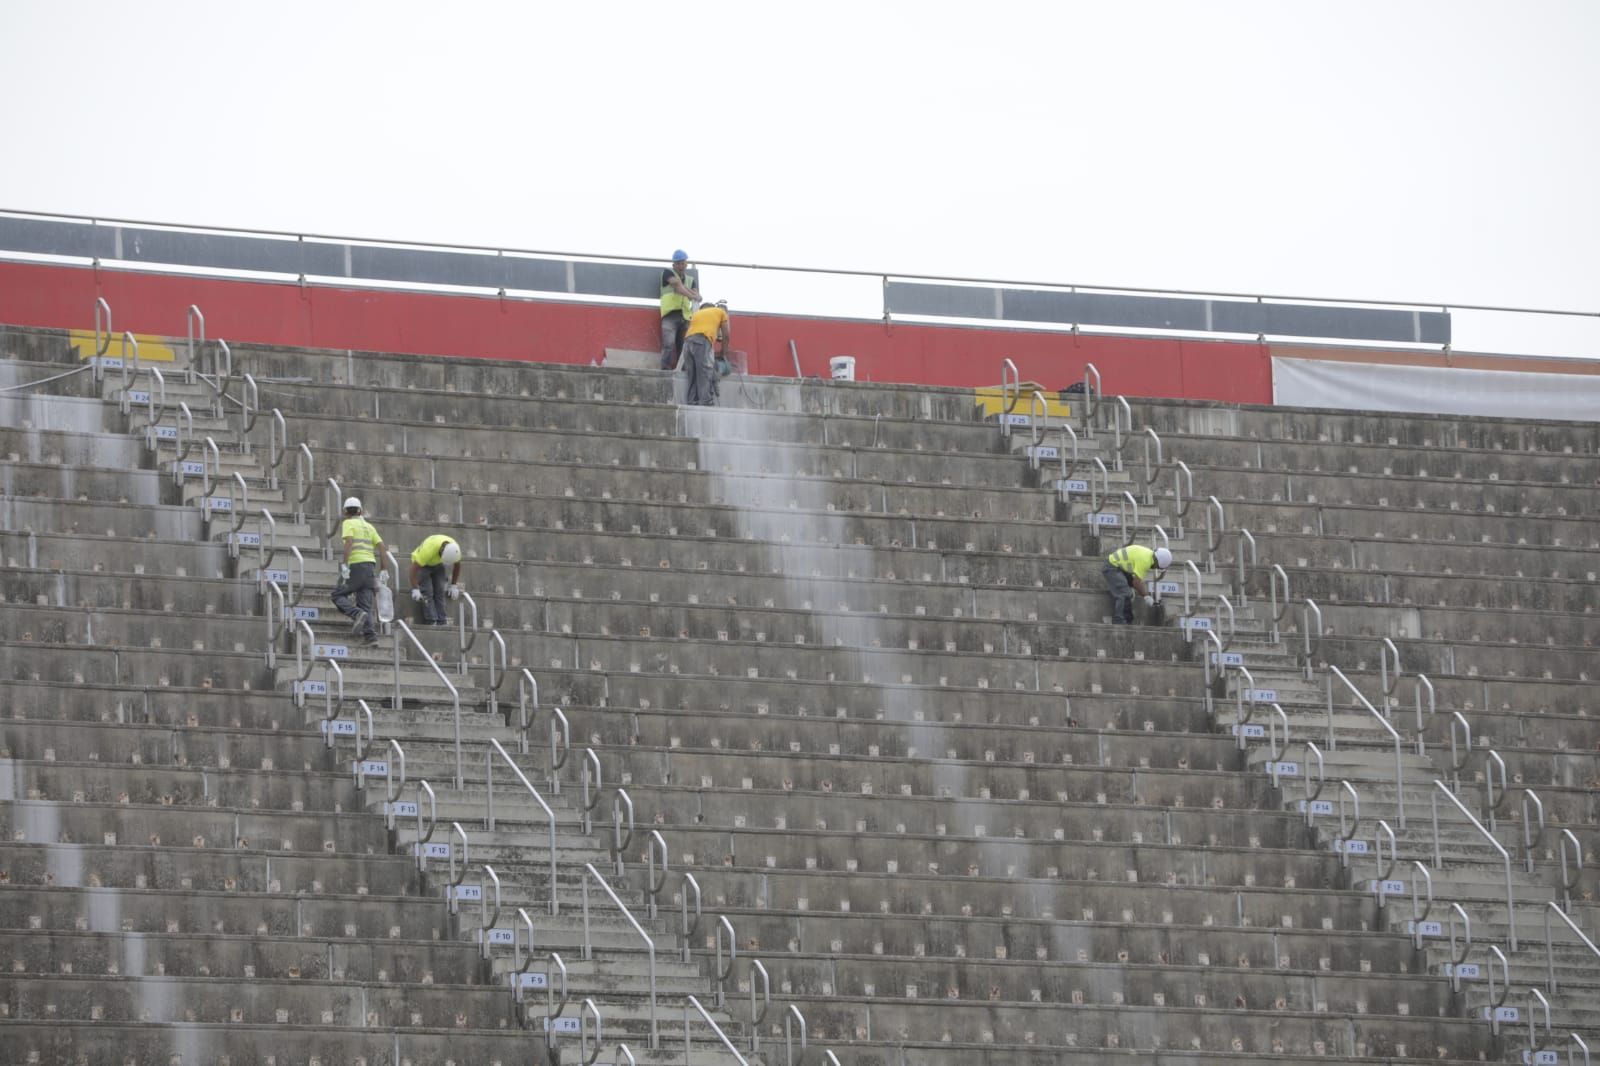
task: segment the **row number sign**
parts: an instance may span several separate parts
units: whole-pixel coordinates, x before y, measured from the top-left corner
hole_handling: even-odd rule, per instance
[[[1280,776],[1299,776],[1300,768],[1298,762],[1280,761],[1276,763],[1270,762],[1265,763],[1265,769],[1268,774],[1276,774]]]
[[[451,845],[447,842],[430,842],[413,846],[413,853],[421,853],[423,857],[430,859],[449,859],[451,855]]]
[[[339,644],[329,644],[315,643],[313,647],[312,654],[314,658],[345,659],[349,657],[349,650],[347,645]]]
[[[291,612],[293,619],[314,621],[320,619],[320,608],[303,606],[294,606]]]
[[[325,719],[319,721],[320,731],[325,734],[330,734],[334,736],[357,736],[359,729],[357,721],[339,719],[330,721]]]
[[[1085,479],[1058,479],[1057,484],[1058,490],[1073,494],[1089,494],[1089,485]]]
[[[328,695],[327,682],[319,680],[309,680],[296,682],[297,691],[301,695]]]
[[[391,814],[397,817],[416,817],[419,813],[419,804],[413,801],[397,801],[384,804],[384,810],[386,814]]]
[[[1119,515],[1102,512],[1098,512],[1090,516],[1090,524],[1098,526],[1118,526],[1121,524]]]

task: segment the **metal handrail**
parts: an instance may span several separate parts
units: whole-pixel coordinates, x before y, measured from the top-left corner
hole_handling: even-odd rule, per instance
[[[130,368],[129,349],[131,343],[132,353],[131,363],[133,368],[132,380],[136,381],[139,367],[138,341],[130,331],[124,330],[121,334],[120,363],[120,374],[121,388],[125,394],[130,385]]]
[[[1330,750],[1337,750],[1333,724],[1333,678],[1337,678],[1391,737],[1394,749],[1397,816],[1399,826],[1403,831],[1407,824],[1405,808],[1402,739],[1398,731],[1367,699],[1337,666],[1329,664],[1326,690],[1327,724],[1327,740]]]
[[[158,367],[153,366],[148,369],[155,387],[147,391],[146,403],[147,423],[147,447],[154,452],[159,447],[155,431],[157,425],[164,416],[167,406],[164,375]]]
[[[1426,675],[1420,673],[1415,676],[1414,688],[1417,742],[1416,751],[1419,756],[1427,755],[1424,736],[1427,724],[1431,723],[1437,711],[1435,690],[1433,685]],[[1423,710],[1423,693],[1425,689],[1427,694],[1427,717],[1425,722]]]
[[[456,852],[453,842],[449,849],[448,862],[448,877],[445,888],[448,911],[453,914],[459,911],[459,899],[455,890],[461,886],[470,867],[470,836],[459,821],[452,821],[451,828],[453,835],[460,838],[461,865],[458,873],[456,862]]]
[[[479,617],[475,601],[467,590],[459,588],[458,621],[458,675],[466,676],[468,664],[467,656],[476,639],[479,628]],[[467,613],[470,608],[471,615],[471,626],[467,625]]]
[[[181,487],[184,481],[183,463],[194,444],[194,421],[192,412],[186,402],[181,401],[177,404],[178,414],[177,436],[175,440],[174,482]]]
[[[719,915],[714,930],[714,966],[712,974],[716,989],[716,1000],[719,1010],[725,1006],[725,984],[732,971],[737,958],[737,947],[736,934],[730,920],[724,915]],[[723,935],[725,930],[727,934],[727,966],[723,965],[724,946]]]
[[[235,471],[231,474],[230,483],[238,488],[238,494],[230,498],[230,511],[231,515],[230,534],[236,534],[241,531],[249,505],[249,495],[248,486],[241,472]],[[207,522],[211,519],[209,508],[206,513]]]
[[[546,980],[546,1016],[545,1021],[546,1031],[545,1036],[547,1048],[553,1049],[555,1045],[555,1031],[554,1022],[560,1015],[570,1001],[570,992],[567,967],[557,952],[551,952],[547,957],[561,977],[561,998],[559,1004],[554,1002],[554,981]]]
[[[1103,392],[1100,373],[1094,363],[1085,363],[1083,380],[1085,401],[1083,406],[1085,437],[1092,439],[1094,420]],[[1093,378],[1093,385],[1090,384],[1091,374]]]
[[[1078,435],[1069,423],[1064,422],[1061,427],[1071,446],[1071,462],[1069,467],[1067,449],[1058,446],[1059,471],[1058,476],[1058,495],[1065,501],[1069,496],[1065,484],[1077,470],[1080,463]]]
[[[253,429],[260,411],[259,390],[255,377],[248,373],[242,373],[241,380],[243,387],[241,400],[237,401],[240,407],[240,425],[239,434],[242,451],[248,454],[250,450],[248,436]]]
[[[324,492],[324,526],[323,535],[325,559],[333,559],[332,548],[335,532],[339,527],[343,496],[337,481],[330,477],[325,479]],[[398,588],[393,591],[398,594]]]
[[[807,1030],[805,1018],[797,1006],[790,1004],[785,1012],[784,1019],[784,1029],[786,1060],[786,1066],[795,1066],[797,1060],[793,1053],[791,1030],[791,1022],[798,1022],[800,1059],[803,1060],[804,1054],[807,1047]]]
[[[549,780],[554,794],[560,794],[560,782],[559,771],[565,764],[571,752],[571,737],[570,724],[563,710],[559,707],[552,707],[550,722],[550,759]]]
[[[463,788],[463,759],[461,739],[461,700],[459,691],[403,619],[395,618],[394,625],[421,656],[422,660],[437,676],[450,694],[453,706],[455,769],[454,785],[458,789]],[[397,637],[394,641],[393,662],[393,708],[398,710],[403,706],[400,677],[402,643]]]
[[[1529,987],[1526,991],[1528,998],[1527,1012],[1528,1016],[1529,1036],[1528,1052],[1530,1057],[1548,1042],[1552,1035],[1550,1004],[1544,995],[1536,988]],[[1533,1007],[1535,999],[1541,1004],[1544,1018],[1545,1040],[1541,1042],[1538,1037]]]
[[[654,1049],[659,1047],[659,1031],[657,1015],[657,989],[656,948],[655,943],[618,895],[605,880],[592,863],[585,863],[581,887],[583,940],[582,957],[587,960],[593,957],[589,911],[589,879],[593,879],[606,894],[643,941],[648,951],[649,965],[649,1013],[650,1027],[649,1048]]]
[[[697,265],[803,274],[818,274],[876,279],[897,278],[919,281],[941,281],[1004,286],[1131,294],[1216,297],[1256,301],[1277,300],[1318,304],[1360,304],[1381,307],[1437,308],[1592,318],[1597,314],[1591,311],[1470,304],[1441,300],[1409,300],[1306,296],[1256,292],[1216,291],[1103,285],[1002,278],[933,275],[888,270],[844,269],[700,260]],[[119,218],[90,217],[67,213],[0,209],[0,214],[32,218],[54,218],[105,225],[145,226],[172,231],[260,235],[293,239],[395,245],[403,247],[538,256],[555,256],[593,261],[606,260],[660,265],[658,259],[638,256],[350,236]]]
[[[496,824],[493,801],[493,766],[496,753],[504,761],[516,778],[524,787],[544,814],[548,823],[549,850],[548,867],[549,913],[555,915],[559,913],[559,902],[557,897],[556,818],[552,809],[497,739],[490,738],[486,754],[486,806],[485,827],[492,832]]]
[[[1244,547],[1247,542],[1250,550],[1250,566],[1259,566],[1259,557],[1256,540],[1249,530],[1241,527],[1238,531],[1238,546],[1236,550],[1237,572],[1237,587],[1241,608],[1248,608],[1248,575],[1244,554]]]
[[[197,363],[197,353],[196,336],[198,332],[198,353],[203,356],[206,337],[205,317],[197,304],[190,304],[186,311],[186,346],[188,362],[188,381],[192,383]],[[198,331],[195,327],[198,320]]]
[[[1256,703],[1256,687],[1253,675],[1246,667],[1241,664],[1232,668],[1242,678],[1242,682],[1236,682],[1235,687],[1236,715],[1235,728],[1238,750],[1244,751],[1247,746],[1243,728],[1252,719]],[[1245,695],[1248,690],[1250,698],[1246,700]]]
[[[1009,357],[1002,360],[1001,398],[1003,406],[1002,414],[1010,414],[1020,399],[1020,374],[1014,362]],[[1003,437],[1010,438],[1010,426],[1008,420],[1001,418]]]
[[[306,522],[305,508],[309,496],[315,487],[315,466],[314,455],[307,444],[301,443],[296,448],[296,477],[298,488],[296,507],[293,520],[298,523]]]
[[[1319,642],[1324,635],[1322,613],[1316,603],[1308,597],[1302,601],[1302,614],[1301,625],[1304,642],[1304,675],[1308,681],[1313,679],[1313,647],[1310,622],[1310,616],[1314,614],[1316,621],[1316,635]]]
[[[1547,988],[1553,994],[1559,991],[1554,969],[1553,931],[1550,920],[1552,912],[1571,930],[1596,958],[1600,966],[1600,947],[1595,944],[1560,906],[1556,901],[1552,900],[1546,903],[1544,918],[1544,939],[1546,947],[1547,979]]]
[[[309,678],[310,672],[314,668],[316,660],[314,652],[315,646],[315,635],[308,622],[301,618],[293,623],[296,668],[294,680],[302,682]],[[296,693],[296,704],[303,706],[303,694]],[[307,640],[302,642],[302,633]]]
[[[1195,582],[1194,603],[1197,609],[1200,599],[1204,593],[1204,576],[1193,560],[1184,560],[1183,578],[1184,614],[1187,616],[1191,614],[1191,603],[1189,583],[1189,574],[1193,573]]]
[[[1123,451],[1127,443],[1133,436],[1133,419],[1131,408],[1125,396],[1119,395],[1114,397],[1115,403],[1111,408],[1113,437],[1113,468],[1120,472],[1124,469]],[[1124,415],[1126,419],[1125,425],[1127,436],[1124,436]]]
[[[1030,444],[1036,448],[1041,444],[1049,425],[1049,402],[1042,391],[1036,389],[1031,392],[1029,401]]]
[[[97,297],[94,303],[94,342],[95,346],[94,361],[94,378],[98,383],[103,377],[104,369],[99,360],[109,351],[112,338],[112,312],[109,304],[104,297]]]
[[[1383,637],[1380,643],[1380,683],[1384,698],[1386,714],[1388,709],[1388,697],[1392,695],[1402,676],[1401,664],[1399,650],[1390,637]],[[1394,665],[1392,679],[1389,670],[1389,658],[1392,653]]]
[[[1226,531],[1226,521],[1225,512],[1222,505],[1215,495],[1208,497],[1205,511],[1208,567],[1207,572],[1216,573],[1215,553]],[[1216,522],[1214,528],[1212,518],[1216,514]]]
[[[658,896],[669,875],[669,852],[664,838],[658,830],[651,829],[646,839],[646,880],[645,891],[648,917],[653,920],[658,917]],[[658,859],[660,878],[655,877]]]
[[[507,643],[497,628],[487,628],[490,642],[486,659],[489,678],[485,692],[487,699],[487,712],[492,715],[499,715],[498,692],[509,670],[509,655]],[[498,648],[500,669],[496,671],[496,648]]]
[[[403,748],[396,739],[390,738],[387,743],[389,755],[385,780],[386,808],[396,802],[403,791],[406,780],[406,758]],[[367,719],[369,727],[369,742],[371,739],[370,732],[373,718],[371,710],[365,700],[359,700],[359,704]],[[395,779],[394,769],[397,763],[399,767],[398,783]]]
[[[274,408],[272,412],[272,419],[269,423],[269,452],[267,470],[269,487],[276,490],[279,486],[278,469],[288,451],[288,434],[286,422],[280,409]]]
[[[1275,702],[1270,705],[1275,717],[1269,718],[1267,729],[1268,736],[1270,777],[1274,788],[1279,788],[1279,763],[1288,749],[1290,742],[1290,725],[1288,717],[1281,705]],[[1282,725],[1283,733],[1282,745],[1279,744],[1277,732],[1279,721]]]
[[[1450,730],[1451,771],[1452,787],[1457,790],[1460,786],[1460,773],[1470,760],[1472,752],[1472,733],[1470,723],[1460,711],[1452,712],[1449,722]],[[1458,748],[1458,724],[1460,728],[1461,742]]]
[[[491,957],[489,932],[497,922],[502,907],[501,882],[495,870],[487,864],[483,864],[482,871],[493,885],[495,898],[493,914],[489,914],[487,885],[479,892],[480,909],[479,928],[480,958],[487,959]]]
[[[286,613],[283,593],[275,581],[268,581],[263,591],[264,599],[263,607],[266,626],[266,664],[269,669],[274,668],[276,660],[276,643],[285,623]],[[278,606],[277,613],[272,610],[272,597],[277,596]]]
[[[1452,967],[1460,965],[1470,953],[1472,942],[1471,922],[1470,915],[1459,902],[1451,902],[1449,906],[1448,937]],[[1462,936],[1463,946],[1459,956],[1455,949],[1457,940],[1455,919],[1458,914],[1461,918],[1463,932]]]
[[[507,974],[508,982],[511,987],[514,1001],[521,1003],[524,997],[524,988],[521,978],[526,973],[534,958],[534,922],[525,908],[517,907],[517,916],[521,924],[513,924],[513,950],[512,963],[514,968]],[[527,953],[524,958],[521,947],[522,930],[526,929]]]
[[[1535,864],[1535,852],[1547,829],[1543,804],[1537,794],[1530,789],[1524,789],[1520,805],[1522,829],[1522,840],[1526,873],[1533,873]],[[1530,799],[1534,805],[1537,822],[1537,833],[1533,829],[1534,818],[1530,817],[1529,806]]]
[[[592,999],[586,997],[580,1006],[579,1019],[580,1050],[579,1059],[580,1066],[592,1066],[601,1051],[602,1041],[602,1021],[601,1012]],[[587,1031],[583,1023],[586,1012],[594,1017],[594,1037],[595,1043],[593,1052],[588,1052]]]
[[[213,358],[214,362],[214,375],[216,379],[213,400],[213,417],[222,418],[224,413],[223,399],[227,385],[232,378],[233,368],[231,349],[225,340],[219,338],[215,341],[216,353]]]
[[[340,683],[340,691],[337,701],[333,700],[331,690],[325,691],[324,711],[321,721],[325,749],[330,750],[335,747],[335,736],[332,725],[344,700],[342,688],[342,670],[339,675]],[[367,720],[369,728],[367,739],[368,744],[375,739],[374,721],[365,700],[357,700],[358,707],[367,710]],[[365,750],[360,731],[361,722],[358,718],[356,722],[356,749],[355,753],[357,761],[361,759]],[[361,787],[359,770],[355,770],[357,787]],[[332,664],[331,658],[327,663]]]
[[[1387,894],[1382,883],[1388,879],[1398,861],[1397,848],[1397,837],[1393,829],[1386,820],[1378,819],[1376,823],[1378,831],[1374,840],[1375,878],[1375,895],[1380,909],[1386,909]],[[1386,837],[1389,844],[1389,858],[1386,866],[1383,857],[1383,843]]]
[[[1214,630],[1203,630],[1212,646],[1204,648],[1202,656],[1203,672],[1203,706],[1208,719],[1215,714],[1214,699],[1212,692],[1214,685],[1211,669],[1212,662],[1217,663],[1217,679],[1225,679],[1227,667],[1222,657],[1224,649],[1220,638]]]
[[[751,1053],[760,1053],[760,1038],[759,1027],[771,1008],[771,984],[770,977],[764,965],[758,960],[752,959],[749,984],[751,1017],[750,1024]],[[762,1000],[758,1011],[756,997],[756,976],[758,972],[761,978]]]
[[[683,875],[684,889],[680,894],[681,911],[680,932],[683,944],[682,959],[683,963],[690,963],[692,958],[691,951],[692,938],[703,917],[702,900],[702,892],[697,879],[687,871]],[[694,898],[693,921],[690,920],[689,891],[692,887]]]
[[[1098,513],[1103,507],[1101,500],[1110,498],[1109,471],[1104,462],[1099,456],[1094,456],[1091,460],[1094,466],[1098,469],[1100,476],[1100,492],[1096,493],[1093,471],[1087,479],[1089,489],[1089,503],[1091,513]]]
[[[1162,442],[1160,437],[1152,427],[1146,426],[1142,428],[1143,445],[1145,502],[1148,506],[1155,506],[1154,484],[1160,475],[1160,467],[1164,461]],[[1155,463],[1152,467],[1150,456],[1150,444],[1152,440],[1155,445]]]
[[[1426,888],[1426,907],[1420,904],[1418,893],[1418,881],[1416,877],[1411,878],[1411,899],[1412,903],[1411,924],[1414,947],[1418,950],[1423,949],[1423,936],[1421,930],[1421,924],[1431,912],[1434,902],[1431,872],[1427,866],[1419,861],[1413,860],[1414,872],[1420,876]],[[1454,983],[1456,991],[1460,991],[1458,978]]]
[[[616,1049],[616,1053],[619,1057],[618,1062],[613,1066],[622,1066],[622,1062],[620,1056],[626,1056],[628,1066],[638,1066],[633,1053],[626,1043],[619,1043]]]
[[[1227,596],[1219,593],[1217,597],[1217,607],[1214,615],[1215,631],[1220,629],[1222,624],[1223,610],[1226,610],[1228,622],[1227,636],[1222,642],[1222,648],[1224,652],[1230,647],[1237,634],[1236,618],[1234,608]]]
[[[1435,868],[1442,868],[1443,864],[1441,842],[1438,825],[1438,798],[1441,792],[1464,815],[1471,824],[1501,856],[1504,864],[1510,948],[1514,953],[1518,948],[1514,902],[1511,856],[1500,843],[1478,820],[1443,782],[1435,779],[1432,797],[1432,822]]]
[[[1496,815],[1508,792],[1507,765],[1497,751],[1490,749],[1486,754],[1484,769],[1484,810],[1491,832],[1498,829]],[[1495,790],[1495,767],[1498,767],[1500,784],[1498,796]]]
[[[415,842],[417,863],[419,872],[426,871],[426,859],[425,846],[430,840],[437,827],[437,798],[434,790],[428,780],[419,780],[416,819],[416,830],[417,838]],[[426,833],[423,832],[423,823],[421,798],[425,792],[429,802],[429,817]]]
[[[1140,523],[1138,502],[1131,492],[1124,490],[1119,501],[1119,522],[1123,533],[1122,541],[1124,546],[1132,544],[1135,538],[1137,528]],[[1129,522],[1129,510],[1131,506],[1132,522]]]
[[[584,750],[584,760],[580,776],[583,801],[581,813],[584,835],[593,834],[593,812],[598,804],[603,788],[602,768],[598,756],[591,747]]]
[[[1338,802],[1339,831],[1337,837],[1341,868],[1348,868],[1348,851],[1345,845],[1354,838],[1361,820],[1359,794],[1353,785],[1347,780],[1341,778]],[[1346,822],[1346,805],[1345,800],[1347,795],[1350,797],[1353,809],[1353,816],[1347,828]]]
[[[613,795],[613,837],[611,848],[617,876],[623,876],[625,867],[624,856],[626,850],[631,843],[636,826],[634,804],[626,790],[619,787]],[[626,837],[623,832],[623,818],[622,813],[625,805],[627,812]]]
[[[264,523],[264,532],[258,533],[258,576],[274,560],[277,549],[277,523],[269,509],[263,507],[258,512]],[[238,538],[230,535],[230,545],[234,550],[234,556],[238,557]],[[287,593],[293,594],[292,586]]]
[[[1195,497],[1193,473],[1184,461],[1174,459],[1174,497],[1175,517],[1177,534],[1181,539],[1184,535],[1184,520]],[[1185,494],[1185,482],[1188,486]],[[1178,478],[1181,473],[1183,479]]]
[[[528,691],[531,687],[534,713],[538,713],[539,705],[539,693],[538,682],[529,669],[521,668],[518,685],[519,726],[518,731],[519,753],[528,754],[530,750],[528,735],[530,723],[527,699]]]
[[[1152,524],[1152,532],[1159,541],[1161,546],[1170,549],[1170,539],[1165,529],[1159,524]]]
[[[305,561],[299,547],[295,545],[290,545],[289,549],[296,562],[296,569],[289,571],[291,577],[290,588],[286,590],[289,607],[298,606],[304,594],[306,588],[305,571]],[[293,575],[297,572],[299,576],[298,584],[293,583]]]
[[[1305,823],[1309,828],[1313,823],[1314,817],[1313,802],[1320,797],[1326,781],[1324,757],[1321,751],[1314,742],[1307,740],[1305,744],[1308,756],[1314,758],[1317,766],[1315,791],[1312,787],[1309,758],[1302,777]]]
[[[1569,829],[1563,829],[1558,839],[1558,851],[1561,869],[1561,883],[1564,904],[1568,909],[1571,905],[1571,892],[1577,885],[1581,878],[1584,867],[1582,846],[1576,835]],[[1574,858],[1573,870],[1569,879],[1568,871],[1568,847],[1569,841]]]
[[[728,1052],[733,1055],[740,1066],[749,1066],[749,1062],[728,1037],[696,997],[691,994],[686,997],[686,1004],[684,1012],[684,1034],[685,1064],[689,1061],[690,1047],[689,1006],[693,1007],[717,1037]]]
[[[1282,565],[1274,563],[1269,570],[1269,593],[1272,619],[1271,640],[1274,645],[1281,640],[1280,624],[1291,603],[1290,585],[1288,576]],[[1280,578],[1283,592],[1281,604],[1278,593]]]
[[[1490,944],[1487,949],[1493,957],[1486,968],[1488,1000],[1487,1014],[1490,1021],[1492,1034],[1498,1035],[1500,1022],[1496,1009],[1502,1005],[1510,992],[1509,962],[1503,951],[1496,945]],[[1500,965],[1501,980],[1499,995],[1495,993],[1494,963],[1497,959]]]
[[[1569,1032],[1568,1036],[1571,1043],[1567,1048],[1567,1066],[1573,1066],[1572,1044],[1576,1044],[1583,1054],[1583,1066],[1590,1066],[1591,1059],[1589,1046],[1583,1038],[1575,1032]]]

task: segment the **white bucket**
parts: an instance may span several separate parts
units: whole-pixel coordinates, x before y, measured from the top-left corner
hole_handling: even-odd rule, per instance
[[[831,378],[837,381],[855,381],[855,358],[850,356],[835,356],[830,359]]]

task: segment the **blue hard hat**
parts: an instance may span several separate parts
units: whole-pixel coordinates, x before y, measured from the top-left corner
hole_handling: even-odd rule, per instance
[[[674,262],[683,261],[687,261],[689,258],[685,250],[680,249],[673,251],[672,259]]]

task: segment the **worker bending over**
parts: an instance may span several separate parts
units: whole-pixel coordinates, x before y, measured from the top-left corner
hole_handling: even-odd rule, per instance
[[[459,544],[448,535],[437,534],[427,538],[412,552],[410,574],[411,598],[420,605],[423,625],[443,626],[448,624],[445,600],[457,600],[461,591],[459,583],[462,553]]]
[[[1136,593],[1144,598],[1147,605],[1154,605],[1154,597],[1147,584],[1147,577],[1151,570],[1158,570],[1157,578],[1172,564],[1171,551],[1165,547],[1153,549],[1142,545],[1132,544],[1119,549],[1109,556],[1102,570],[1113,606],[1113,624],[1133,624],[1133,598]]]
[[[724,300],[714,305],[706,306],[695,312],[689,323],[688,334],[684,345],[683,362],[687,372],[687,404],[710,406],[716,404],[718,391],[719,377],[713,352],[713,344],[720,342],[720,353],[725,359],[731,334],[731,324]]]

